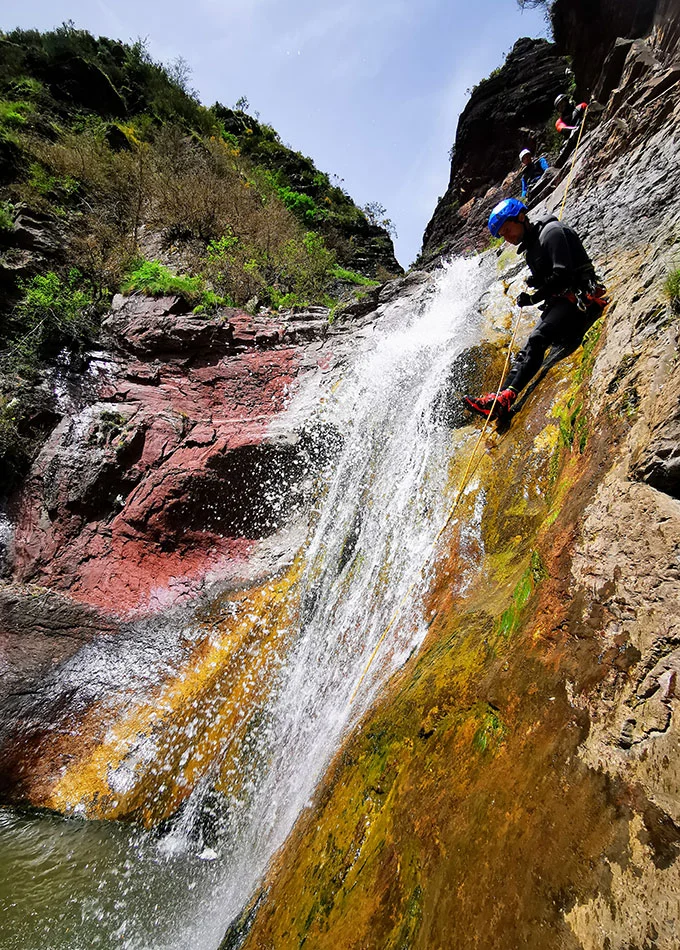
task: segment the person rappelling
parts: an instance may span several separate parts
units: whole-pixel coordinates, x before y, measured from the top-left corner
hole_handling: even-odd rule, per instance
[[[557,131],[563,134],[567,137],[571,137],[575,131],[579,129],[588,108],[588,103],[582,102],[577,105],[567,94],[559,94],[555,100],[554,106],[558,113],[558,117],[555,124]]]
[[[525,204],[517,199],[508,198],[496,205],[490,214],[488,227],[494,237],[500,236],[524,253],[531,275],[525,283],[535,291],[520,293],[515,304],[520,307],[540,305],[541,318],[515,359],[507,379],[498,393],[489,393],[478,397],[464,396],[463,401],[468,409],[485,417],[503,420],[508,418],[515,399],[541,368],[546,351],[552,347],[558,360],[568,356],[582,343],[585,334],[602,312],[607,303],[606,292],[580,239],[572,228],[563,224],[553,215],[547,215],[530,222]]]
[[[521,192],[522,198],[526,198],[529,194],[538,184],[549,167],[548,161],[544,157],[534,158],[530,149],[526,148],[520,152],[519,157],[521,163],[523,167],[523,173],[521,181]]]

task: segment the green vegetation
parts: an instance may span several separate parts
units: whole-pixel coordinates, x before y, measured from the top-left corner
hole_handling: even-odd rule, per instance
[[[327,249],[321,236],[310,230],[299,239],[290,240],[273,255],[259,253],[255,246],[243,243],[232,232],[208,244],[202,268],[209,277],[211,286],[219,288],[219,294],[206,287],[206,279],[202,274],[192,277],[175,275],[159,261],[136,261],[128,271],[119,289],[125,294],[140,292],[151,296],[178,295],[200,313],[222,306],[235,306],[234,297],[242,299],[254,296],[276,310],[298,306],[306,306],[320,301],[332,307],[335,303],[329,293],[335,280],[357,286],[377,286],[379,282],[340,267],[335,262],[335,254]]]
[[[576,447],[582,455],[587,444],[588,434],[588,427],[585,409],[582,401],[577,401],[575,396],[567,401],[566,406],[556,411],[559,428],[560,440],[563,446],[571,450]]]
[[[204,279],[200,276],[191,277],[175,275],[158,260],[152,261],[137,261],[129,271],[120,288],[123,294],[140,293],[150,296],[176,295],[194,308],[194,313],[204,313],[214,310],[219,306],[232,306],[231,301],[218,295],[213,291],[206,288]]]
[[[73,347],[82,346],[93,339],[97,331],[97,309],[94,291],[91,285],[77,269],[73,268],[63,277],[52,271],[19,283],[22,296],[15,309],[10,325],[14,330],[8,351],[29,361],[65,345]]]
[[[218,240],[210,242],[203,265],[204,272],[216,290],[226,298],[245,302],[254,297],[276,309],[293,306],[320,303],[330,306],[334,304],[330,292],[340,270],[336,263],[336,253],[327,248],[323,237],[316,232],[308,231],[266,251],[249,242],[241,240],[231,231]],[[350,282],[360,285],[369,280],[349,272],[343,272],[351,276]]]
[[[305,221],[312,222],[320,218],[324,213],[317,206],[314,200],[308,195],[294,191],[288,186],[277,189],[278,194],[282,201],[285,207],[294,213]]]
[[[40,444],[44,427],[54,422],[50,396],[36,387],[45,360],[63,348],[74,350],[90,343],[96,337],[100,313],[107,299],[97,298],[94,288],[74,267],[63,276],[51,271],[19,283],[20,296],[0,334],[0,493],[8,491],[23,474]]]
[[[5,130],[9,130],[19,128],[24,125],[28,116],[33,110],[31,103],[26,101],[12,101],[4,99],[0,101],[0,129]]]
[[[349,273],[355,256],[390,265],[391,246],[388,234],[376,229],[392,227],[383,207],[375,203],[362,210],[308,158],[284,145],[275,130],[242,111],[217,104],[208,109],[199,104],[188,85],[189,71],[184,62],[165,67],[152,61],[143,43],[130,46],[90,35],[67,24],[49,33],[17,30],[1,36],[10,51],[0,70],[0,126],[11,139],[15,178],[6,188],[6,197],[65,219],[72,227],[71,260],[100,291],[117,289],[140,254],[140,234],[150,228],[179,250],[190,278],[201,275],[215,294],[243,306],[256,296],[263,304],[293,295],[302,303],[327,302],[331,279],[319,279],[319,249],[310,250],[308,233],[315,233],[328,255],[326,271],[337,265]],[[221,287],[210,287],[212,262],[208,246],[227,235],[235,239],[228,272],[221,270]],[[313,272],[303,279],[300,269],[306,260]],[[380,277],[393,276],[383,264]],[[278,273],[282,261],[292,272]],[[370,278],[357,273],[357,285]]]
[[[672,310],[676,313],[680,313],[680,267],[668,274],[664,284],[664,292],[670,304]]]
[[[378,286],[380,282],[371,278],[367,278],[355,272],[336,266],[333,271],[333,275],[336,280],[342,281],[356,285],[363,286]]]
[[[78,181],[69,175],[57,176],[51,174],[40,164],[35,162],[30,165],[27,187],[35,192],[36,196],[47,199],[54,199],[51,204],[52,210],[64,213],[64,208],[59,202],[72,196],[78,189]]]
[[[197,302],[201,295],[203,288],[201,277],[193,277],[175,276],[163,265],[158,260],[141,262],[130,271],[121,288],[121,292],[125,294],[136,292],[141,292],[150,296],[173,295],[180,296],[190,303]]]
[[[14,218],[12,205],[8,202],[0,202],[0,232],[5,231],[12,230]]]
[[[582,346],[581,361],[576,373],[576,380],[579,384],[589,377],[592,371],[595,360],[596,352],[596,348],[602,332],[603,320],[601,316],[590,328],[586,334]]]
[[[196,277],[203,263],[199,247],[185,245],[198,241],[205,246],[231,232],[239,240],[240,259],[231,268],[229,297],[241,306],[266,287],[274,287],[272,297],[318,293],[315,303],[326,299],[329,282],[313,279],[305,291],[280,286],[272,270],[290,242],[300,245],[310,230],[320,236],[340,267],[351,269],[355,258],[368,259],[389,272],[393,252],[387,232],[377,233],[376,224],[390,231],[391,223],[377,202],[359,209],[340,185],[318,170],[309,158],[283,144],[273,128],[246,113],[249,104],[243,96],[233,110],[218,103],[205,109],[190,86],[190,69],[182,59],[168,66],[153,62],[143,41],[129,45],[92,35],[67,23],[53,31],[16,30],[1,34],[4,58],[0,70],[0,136],[10,145],[0,161],[14,165],[14,174],[0,199],[16,198],[41,211],[79,221],[73,229],[72,261],[100,289],[115,290],[140,254],[139,237],[144,228],[152,228],[185,253],[187,273]]]
[[[535,588],[549,576],[537,551],[533,551],[529,565],[517,584],[513,592],[511,605],[502,613],[497,625],[497,634],[504,638],[509,638],[519,627],[521,619],[521,612],[528,602]]]
[[[50,391],[36,386],[58,352],[74,353],[96,341],[100,315],[114,291],[180,295],[198,314],[224,306],[279,308],[315,304],[334,305],[339,282],[361,287],[392,275],[392,248],[388,232],[378,230],[372,217],[380,209],[383,227],[390,224],[381,206],[359,209],[337,181],[317,169],[311,159],[283,144],[274,129],[248,114],[245,98],[233,110],[218,103],[204,108],[190,85],[190,67],[181,59],[168,66],[153,62],[143,41],[129,44],[94,36],[67,23],[47,33],[22,29],[0,34],[3,54],[0,63],[0,255],[13,265],[3,270],[3,318],[0,322],[0,461],[6,474],[0,492],[21,474],[43,434],[39,420],[50,417],[35,393]],[[45,232],[45,254],[12,246],[14,209],[21,204]],[[159,262],[158,240],[177,263],[175,275]],[[368,275],[356,272],[356,262],[369,260]]]
[[[507,731],[498,711],[486,703],[481,715],[481,722],[473,738],[473,746],[479,753],[496,752],[503,741]]]

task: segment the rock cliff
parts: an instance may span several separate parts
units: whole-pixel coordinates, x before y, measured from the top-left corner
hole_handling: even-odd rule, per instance
[[[459,120],[453,147],[450,178],[446,193],[440,200],[424,234],[421,258],[424,262],[448,253],[459,253],[472,249],[481,249],[489,243],[486,222],[489,208],[511,189],[517,191],[520,175],[517,155],[522,148],[528,147],[543,153],[550,140],[548,125],[556,95],[568,88],[567,60],[559,54],[555,45],[543,40],[519,39],[501,67],[475,87]]]
[[[586,3],[557,2],[547,5],[555,42],[522,39],[517,42],[502,67],[476,86],[458,122],[453,149],[449,185],[424,233],[420,261],[424,264],[442,255],[484,249],[490,239],[485,225],[490,209],[505,196],[518,195],[521,173],[517,155],[525,146],[546,156],[550,162],[557,159],[562,144],[554,131],[554,99],[558,93],[573,91],[578,101],[592,99],[606,101],[619,80],[626,57],[635,38],[645,37],[655,23],[671,18],[671,5],[657,0]]]
[[[571,2],[557,1],[549,10],[555,43],[560,51],[569,56],[577,80],[579,97],[586,99],[598,92],[597,87],[603,65],[617,41],[645,36],[652,26],[656,11],[659,6],[658,0],[641,0],[641,2],[609,0],[600,0],[593,4],[578,0]]]
[[[56,370],[52,382],[58,417],[2,525],[8,578],[0,588],[0,647],[8,690],[2,704],[2,800],[90,818],[126,819],[172,832],[186,820],[196,789],[208,797],[198,833],[204,860],[231,867],[233,835],[271,762],[300,753],[337,727],[327,718],[302,723],[303,745],[277,750],[267,729],[267,702],[305,630],[314,634],[288,702],[294,706],[323,656],[325,631],[337,627],[349,651],[330,679],[343,687],[366,637],[385,635],[385,647],[363,685],[367,695],[312,795],[306,773],[292,777],[303,789],[297,821],[257,887],[224,938],[223,948],[534,948],[538,950],[676,950],[680,884],[680,627],[680,377],[677,371],[680,323],[662,288],[678,262],[678,154],[680,30],[671,4],[659,3],[650,35],[621,46],[601,121],[585,135],[570,183],[566,219],[577,227],[608,286],[612,302],[579,351],[550,369],[522,399],[508,431],[488,431],[464,492],[458,493],[480,430],[458,408],[461,389],[496,386],[512,329],[511,303],[524,287],[524,265],[512,249],[482,254],[467,291],[476,328],[461,325],[461,353],[436,383],[433,417],[411,406],[394,436],[404,450],[385,522],[412,508],[414,524],[426,522],[433,508],[461,503],[436,537],[430,573],[418,589],[424,623],[415,640],[401,639],[413,618],[408,574],[386,619],[380,608],[394,560],[410,567],[424,555],[403,533],[369,566],[358,538],[376,529],[373,489],[387,434],[365,434],[376,453],[364,470],[350,458],[340,489],[357,503],[333,550],[309,541],[319,520],[340,521],[340,505],[327,488],[353,420],[356,404],[323,414],[357,364],[367,360],[358,399],[365,404],[381,383],[370,354],[401,308],[421,309],[436,296],[438,273],[419,271],[371,290],[331,323],[319,307],[255,316],[225,305],[210,317],[195,315],[179,297],[117,296],[105,318],[99,351]],[[518,43],[503,70],[531,63],[551,92],[535,89],[536,135],[565,66],[549,43]],[[453,157],[459,175],[483,196],[465,211],[470,243],[505,172],[504,161],[485,180],[467,153]],[[503,83],[474,92],[462,130],[479,143],[481,115],[504,120]],[[424,432],[437,461],[410,495],[409,440]],[[376,602],[361,602],[343,627],[343,597],[365,569]],[[309,624],[331,575],[341,592],[315,628]],[[226,900],[218,877],[208,907],[218,933]],[[544,210],[559,210],[568,183],[562,179],[545,200]],[[504,106],[531,118],[519,84]],[[270,833],[270,813],[256,812],[253,842]],[[252,894],[255,844],[241,872]],[[400,381],[429,368],[399,364]],[[528,335],[536,314],[524,310],[519,333]],[[294,786],[273,810],[287,811]]]
[[[579,227],[607,279],[613,302],[581,352],[555,368],[521,405],[522,426],[488,439],[478,474],[486,502],[482,522],[483,571],[462,596],[453,582],[460,564],[460,538],[445,546],[428,602],[431,619],[428,638],[338,754],[312,806],[276,859],[259,900],[227,938],[224,946],[469,947],[601,948],[676,947],[680,859],[678,560],[680,549],[676,438],[680,400],[677,375],[678,323],[663,295],[664,276],[677,265],[678,72],[677,22],[660,16],[649,41],[633,45],[600,127],[587,138],[575,168],[567,218]],[[499,257],[500,290],[514,295],[523,285],[514,253]],[[490,346],[500,337],[491,294],[486,338]],[[548,209],[559,209],[564,184],[548,200]]]
[[[238,604],[245,599],[258,623],[246,623],[242,635],[249,645],[264,617],[278,616],[288,579],[271,586],[271,579],[295,574],[294,561],[306,537],[315,483],[342,443],[342,434],[318,421],[318,408],[370,340],[374,317],[349,312],[330,325],[326,308],[255,317],[226,307],[214,318],[197,317],[176,297],[118,296],[103,323],[102,348],[74,366],[65,366],[54,380],[59,419],[9,509],[3,556],[9,580],[0,586],[3,661],[8,684],[1,737],[4,764],[0,784],[6,798],[107,817],[130,815],[155,795],[157,780],[142,770],[129,796],[107,805],[107,770],[97,771],[103,750],[91,765],[75,766],[95,748],[112,714],[108,680],[94,673],[93,656],[104,650],[115,666],[114,656],[160,651],[161,665],[178,663],[179,677],[200,680],[215,657],[183,632],[187,626],[223,630],[228,642]],[[158,689],[164,677],[158,668],[118,689],[115,705],[145,707],[150,689]],[[180,791],[143,812],[156,819],[167,816],[190,791],[196,779],[177,782],[169,764],[168,787]],[[372,308],[419,287],[420,274],[372,290]],[[64,761],[86,772],[58,793]],[[166,723],[172,737],[177,732],[176,706]],[[126,741],[132,742],[140,723],[134,718]],[[207,766],[211,757],[194,750]]]

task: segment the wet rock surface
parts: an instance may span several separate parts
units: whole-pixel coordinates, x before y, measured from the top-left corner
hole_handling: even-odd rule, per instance
[[[118,297],[104,323],[104,348],[57,369],[51,382],[56,422],[21,491],[11,500],[2,533],[5,581],[0,583],[0,649],[8,690],[2,705],[3,798],[69,810],[82,800],[94,815],[167,817],[212,758],[196,751],[205,766],[190,765],[191,780],[167,774],[168,795],[152,806],[154,773],[125,733],[116,741],[131,749],[120,765],[130,791],[114,807],[106,790],[107,770],[98,769],[108,722],[143,703],[173,674],[175,659],[201,671],[212,663],[219,671],[233,652],[234,603],[252,604],[240,635],[253,651],[262,619],[281,610],[277,593],[305,539],[315,480],[342,444],[342,434],[321,421],[318,410],[352,362],[373,345],[374,329],[384,310],[330,324],[326,308],[295,309],[275,317],[225,309],[211,319],[189,313],[179,298]],[[152,730],[175,745],[181,687],[170,688],[172,715]],[[385,304],[430,282],[427,274],[385,287]],[[227,601],[217,634],[199,618],[226,591]],[[207,641],[217,636],[224,646],[202,660]],[[64,769],[76,775],[62,792],[54,791]],[[234,688],[252,665],[240,659]],[[205,631],[196,642],[184,633],[197,626]],[[130,712],[130,730],[141,728]],[[126,672],[113,684],[117,670]],[[80,772],[74,766],[85,755]]]
[[[301,373],[320,372],[335,361],[334,346],[318,351],[328,333],[327,312],[300,312],[281,320],[229,310],[210,320],[187,313],[179,298],[117,297],[103,327],[112,348],[90,360],[87,391],[64,409],[63,417],[37,459],[22,495],[14,500],[15,525],[9,566],[16,579],[50,585],[81,600],[122,614],[153,609],[154,601],[168,605],[166,591],[178,583],[177,596],[184,597],[201,587],[203,577],[220,563],[242,561],[258,540],[275,532],[294,511],[301,472],[316,449],[295,430],[269,435],[270,421],[283,412]]]
[[[85,643],[89,642],[99,635],[113,633],[117,628],[116,622],[82,606],[47,589],[7,585],[0,588],[0,628],[2,640],[3,681],[7,697],[24,695],[28,687],[43,679],[51,668],[69,658]],[[7,727],[7,705],[2,727]]]
[[[267,880],[225,938],[225,948],[368,947],[607,950],[676,950],[680,884],[680,629],[680,512],[676,487],[678,321],[662,294],[665,275],[677,262],[677,68],[667,30],[646,44],[631,43],[601,123],[585,139],[572,182],[566,217],[584,237],[613,301],[581,350],[555,366],[525,400],[508,430],[488,433],[469,485],[440,545],[426,600],[427,634],[342,747],[270,868]],[[375,290],[370,310],[350,308],[330,326],[322,312],[289,313],[274,321],[229,310],[202,322],[175,301],[118,300],[108,322],[109,348],[93,356],[81,379],[60,380],[60,420],[13,509],[12,581],[3,588],[0,632],[13,691],[7,707],[12,727],[24,728],[25,743],[6,730],[4,795],[66,812],[155,823],[177,812],[214,757],[221,757],[216,795],[237,780],[235,747],[248,733],[240,708],[259,714],[299,605],[285,599],[296,583],[295,553],[305,542],[307,476],[324,464],[343,434],[307,423],[373,336],[392,301],[423,299],[435,278],[419,272]],[[524,286],[522,264],[511,254],[485,257],[500,277],[480,303],[482,342],[461,355],[442,384],[435,423],[451,429],[450,492],[455,497],[478,431],[454,405],[458,388],[494,388],[513,321],[508,304]],[[354,528],[339,555],[339,572],[352,563]],[[564,181],[546,199],[545,210],[556,211],[564,196]],[[522,311],[520,339],[530,331],[536,314]],[[194,744],[194,715],[204,731]]]
[[[308,815],[302,816],[260,892],[226,939],[240,933],[238,946],[378,946],[503,948],[518,947],[626,950],[644,946],[675,950],[680,882],[679,667],[680,515],[676,490],[678,322],[663,296],[665,275],[676,265],[677,102],[651,92],[674,83],[673,59],[659,37],[644,48],[631,43],[617,88],[598,128],[585,141],[574,175],[566,218],[583,234],[614,301],[582,351],[556,366],[530,395],[508,432],[491,441],[476,471],[485,506],[482,518],[483,578],[458,599],[454,585],[462,538],[449,542],[431,592],[429,638],[338,754]],[[522,288],[522,270],[500,258],[501,277],[510,296]],[[560,209],[564,183],[548,198],[546,210]],[[489,370],[486,388],[493,388],[498,374]],[[498,340],[490,325],[488,343]]]

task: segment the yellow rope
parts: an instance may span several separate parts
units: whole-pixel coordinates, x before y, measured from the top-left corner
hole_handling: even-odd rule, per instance
[[[448,527],[467,486],[469,476],[475,456],[485,434],[494,411],[502,383],[505,377],[521,316],[521,310],[519,310],[507,351],[504,366],[491,409],[472,452],[462,479],[454,502],[449,511],[446,520],[436,535],[432,547],[434,549],[443,533]],[[349,705],[352,704],[379,650],[400,614],[404,605],[410,597],[429,561],[429,557],[409,587],[394,611],[388,624],[378,641],[367,662],[349,700]],[[561,221],[585,124],[588,109],[586,105],[574,153],[559,215]]]
[[[573,173],[577,155],[585,125],[589,106],[589,103],[586,107],[579,132],[567,182],[559,215],[558,220],[562,221],[562,218]]]

